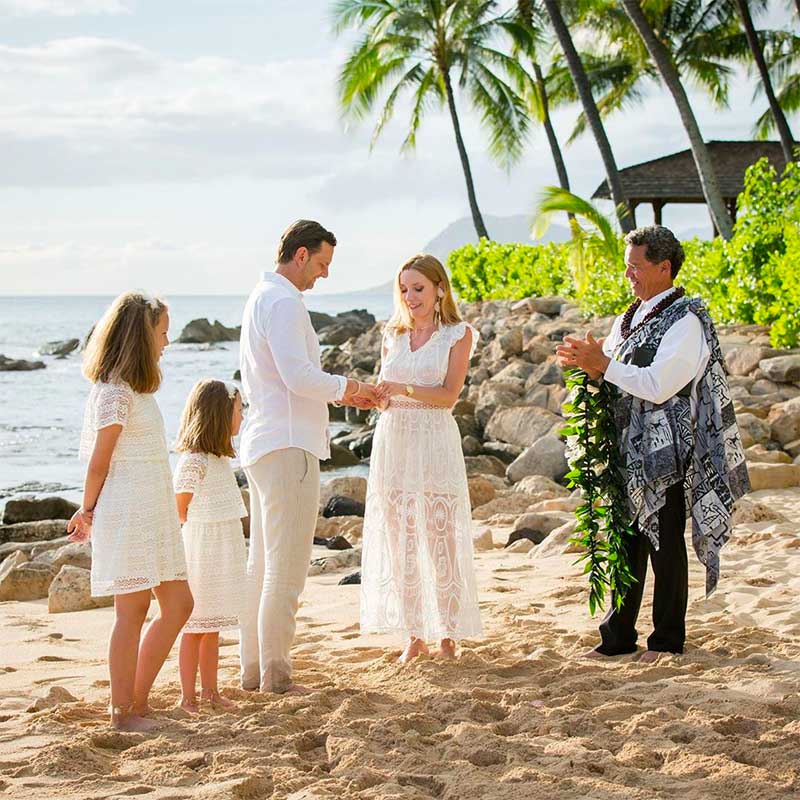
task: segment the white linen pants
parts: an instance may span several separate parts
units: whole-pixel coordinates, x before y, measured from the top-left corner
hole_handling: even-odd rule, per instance
[[[245,608],[242,617],[240,643],[241,683],[244,688],[278,692],[285,691],[291,683],[292,670],[290,652],[296,629],[295,617],[308,572],[318,511],[320,488],[319,459],[299,447],[272,451],[246,469],[250,490],[250,546],[247,569]]]

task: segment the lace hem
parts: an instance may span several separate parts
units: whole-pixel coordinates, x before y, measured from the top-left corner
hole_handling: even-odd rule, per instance
[[[147,577],[137,577],[123,578],[93,583],[91,590],[91,596],[96,597],[131,593],[151,589],[167,581],[188,581],[187,573],[183,571],[172,576],[164,577],[158,580]]]
[[[208,617],[190,618],[184,626],[185,632],[204,633],[215,632],[239,627],[239,620],[238,616],[214,616]]]

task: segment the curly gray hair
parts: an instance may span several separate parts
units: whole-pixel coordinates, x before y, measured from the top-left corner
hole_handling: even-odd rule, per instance
[[[624,240],[626,245],[636,246],[645,245],[645,257],[649,262],[656,264],[666,260],[670,262],[672,279],[676,277],[685,259],[685,254],[680,242],[671,230],[663,226],[654,224],[637,228],[626,235]]]

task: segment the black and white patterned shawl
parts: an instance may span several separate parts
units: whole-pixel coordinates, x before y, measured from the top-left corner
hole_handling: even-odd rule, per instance
[[[666,489],[681,480],[684,485],[688,514],[692,520],[692,540],[697,557],[706,568],[706,596],[716,589],[720,571],[719,558],[721,549],[730,536],[733,503],[750,488],[743,447],[736,420],[722,354],[712,320],[699,299],[681,298],[634,332],[616,348],[613,357],[625,363],[630,362],[635,347],[657,348],[669,328],[688,313],[694,313],[700,321],[710,353],[708,364],[695,389],[697,420],[692,422],[690,398],[677,395],[660,404],[654,404],[621,391],[615,406],[615,417],[622,455],[626,465],[627,488],[632,517],[657,550],[659,544],[658,511],[664,505]]]

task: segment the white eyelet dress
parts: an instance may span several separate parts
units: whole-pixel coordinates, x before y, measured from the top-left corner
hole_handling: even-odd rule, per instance
[[[174,488],[176,493],[190,492],[194,495],[188,506],[187,521],[183,526],[183,540],[185,548],[190,587],[194,600],[194,609],[184,628],[189,633],[215,632],[238,627],[243,607],[247,555],[241,520],[247,513],[229,458],[201,453],[183,453],[175,471]]]
[[[430,640],[461,639],[479,636],[482,631],[473,561],[471,513],[466,472],[459,430],[450,409],[433,407],[405,397],[393,397],[387,410],[381,414],[375,430],[368,481],[363,538],[360,618],[362,632],[389,632]],[[396,335],[387,330],[384,339],[385,356],[380,379],[419,386],[442,386],[446,377],[451,347],[465,335],[467,323],[460,323],[438,329],[427,343],[412,353],[407,333]],[[473,329],[473,346],[479,334]]]
[[[92,530],[91,592],[93,596],[124,594],[151,589],[163,582],[187,579],[186,566],[169,462],[163,419],[153,394],[137,394],[126,384],[97,383],[93,386],[86,404],[79,456],[86,463],[90,459],[98,430],[113,425],[123,426],[111,459],[108,473],[95,507]]]

